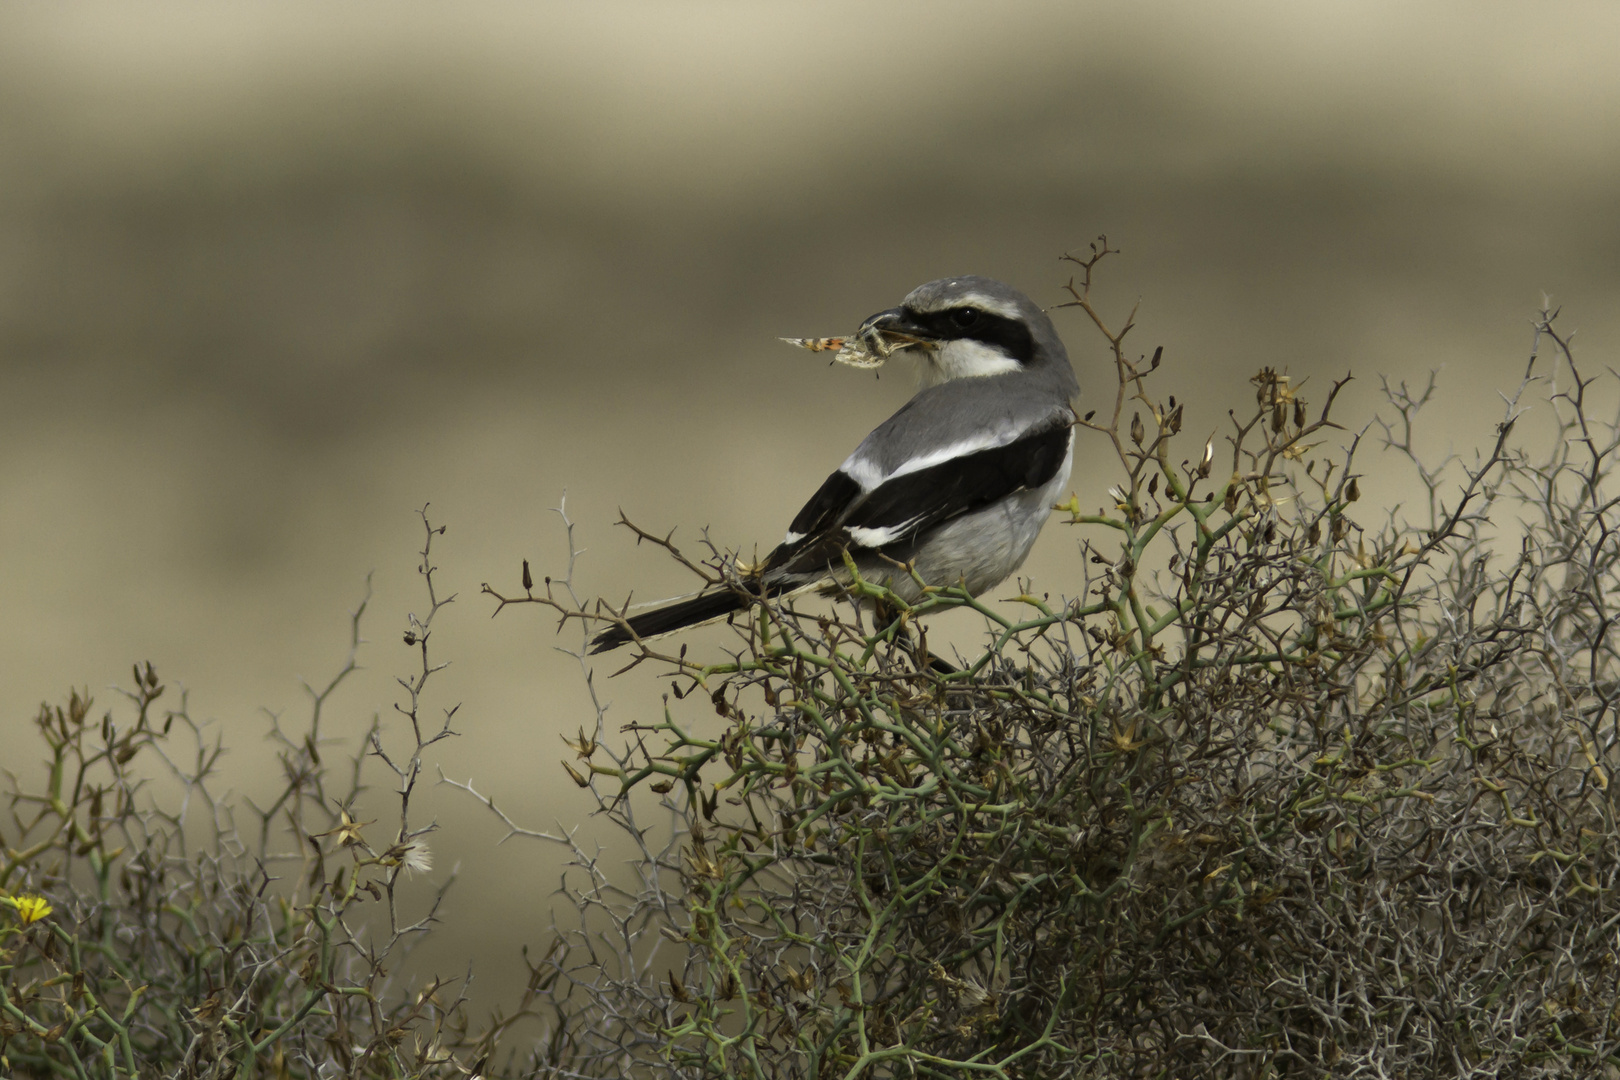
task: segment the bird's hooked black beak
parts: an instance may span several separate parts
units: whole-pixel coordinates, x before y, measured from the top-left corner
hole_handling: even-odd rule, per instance
[[[937,338],[929,329],[917,323],[904,307],[895,307],[875,314],[865,319],[857,333],[858,337],[876,352],[882,355],[901,349],[918,346],[926,348],[935,345]]]

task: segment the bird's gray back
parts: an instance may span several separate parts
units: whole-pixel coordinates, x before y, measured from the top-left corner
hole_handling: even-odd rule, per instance
[[[1053,423],[1072,423],[1073,415],[1067,404],[1070,395],[1057,396],[1048,380],[1031,379],[1028,371],[978,378],[955,380],[924,389],[868,435],[849,459],[870,465],[883,475],[891,474],[907,463],[954,445],[973,442],[1002,443],[1048,419]],[[1065,356],[1062,365],[1072,383],[1074,378]]]

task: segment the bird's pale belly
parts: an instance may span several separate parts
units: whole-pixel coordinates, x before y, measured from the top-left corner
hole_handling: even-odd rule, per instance
[[[936,530],[912,555],[918,575],[928,585],[951,586],[963,582],[971,594],[978,595],[1003,582],[1023,564],[1057,500],[1068,483],[1072,460],[1066,458],[1058,473],[1042,488],[1023,491],[993,506],[959,518]],[[915,602],[922,593],[912,577],[888,567],[889,587],[908,602]]]

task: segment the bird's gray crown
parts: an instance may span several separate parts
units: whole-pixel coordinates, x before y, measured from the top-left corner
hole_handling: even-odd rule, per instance
[[[934,280],[912,289],[901,305],[919,314],[940,312],[957,307],[972,307],[1008,318],[1028,323],[1035,319],[1045,318],[1044,313],[1025,294],[1002,282],[975,274]]]

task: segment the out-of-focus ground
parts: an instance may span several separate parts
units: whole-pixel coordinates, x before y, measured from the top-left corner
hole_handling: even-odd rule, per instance
[[[1353,370],[1340,417],[1359,425],[1377,405],[1377,378],[1446,370],[1425,438],[1432,450],[1483,444],[1529,352],[1529,319],[1549,291],[1593,363],[1606,362],[1619,336],[1620,12],[1611,5],[933,4],[298,5],[9,7],[0,20],[0,765],[22,772],[39,754],[22,736],[37,703],[86,684],[105,702],[133,660],[149,660],[225,731],[232,780],[250,794],[275,783],[264,712],[304,709],[298,678],[322,681],[341,663],[347,613],[376,569],[365,670],[332,703],[332,731],[351,739],[395,699],[406,613],[424,608],[414,570],[422,503],[448,528],[435,561],[459,600],[440,617],[435,706],[462,705],[442,764],[531,825],[574,825],[585,805],[558,765],[560,740],[589,715],[576,664],[555,652],[552,622],[527,609],[491,617],[480,581],[516,588],[520,558],[560,571],[565,549],[550,511],[564,492],[587,553],[578,575],[585,591],[653,599],[687,587],[679,571],[611,525],[620,506],[641,523],[744,548],[773,544],[803,497],[912,386],[892,367],[880,381],[779,345],[776,336],[844,332],[924,279],[971,271],[1005,278],[1048,304],[1062,300],[1059,254],[1105,232],[1126,253],[1105,268],[1099,298],[1119,316],[1141,297],[1137,348],[1166,347],[1160,390],[1191,402],[1190,431],[1214,430],[1262,363],[1324,385]],[[455,790],[425,790],[440,873],[460,863],[441,935],[413,961],[453,976],[474,959],[481,1002],[503,999],[517,982],[516,944],[543,945],[555,854],[516,845]],[[1040,589],[1074,591],[1077,532],[1053,524],[1026,568]],[[1092,401],[1112,390],[1096,335],[1069,311],[1058,317]],[[612,682],[599,678],[617,724],[656,706],[659,687],[639,672]],[[1103,501],[1102,445],[1081,439],[1075,484],[1084,505]],[[1390,502],[1408,490],[1370,454],[1365,500]]]

